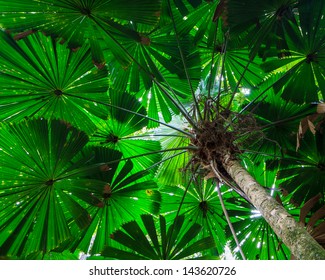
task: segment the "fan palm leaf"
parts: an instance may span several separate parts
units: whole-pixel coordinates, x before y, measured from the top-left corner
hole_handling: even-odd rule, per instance
[[[19,124],[1,125],[0,152],[0,176],[2,183],[0,187],[1,205],[0,211],[1,215],[1,254],[14,255],[28,255],[35,252],[41,251],[45,253],[64,245],[71,238],[71,234],[68,220],[73,219],[80,229],[89,225],[91,219],[87,211],[82,207],[83,194],[90,196],[90,191],[86,191],[89,185],[95,185],[99,182],[85,178],[101,168],[102,164],[93,164],[85,167],[84,162],[90,159],[82,157],[81,152],[88,141],[87,135],[62,121],[56,120],[50,121],[39,119],[40,120],[24,121]],[[77,189],[84,189],[79,197]]]
[[[185,100],[189,100],[191,95],[191,87],[189,81],[194,89],[197,85],[201,76],[199,53],[195,49],[191,37],[187,35],[177,39],[176,35],[170,32],[171,27],[169,25],[149,33],[139,33],[135,26],[131,26],[137,35],[135,40],[125,36],[117,37],[121,45],[133,59],[133,63],[126,67],[120,64],[114,59],[108,60],[108,66],[114,78],[111,83],[111,87],[118,92],[126,92],[135,93],[138,98],[148,111],[148,116],[155,119],[163,118],[165,122],[170,122],[173,114],[177,114],[180,112],[179,108]],[[148,127],[157,127],[157,123],[151,121]],[[187,80],[186,71],[190,77],[190,81]],[[184,66],[182,59],[186,62]],[[160,116],[157,114],[160,110]]]
[[[0,70],[0,80],[1,84],[0,105],[2,109],[1,120],[14,121],[27,117],[60,118],[89,133],[93,132],[96,128],[91,119],[93,114],[102,118],[106,118],[105,107],[96,103],[95,101],[108,102],[107,90],[108,86],[106,69],[99,70],[94,67],[89,56],[90,52],[86,46],[82,47],[77,53],[68,49],[63,45],[58,44],[52,39],[41,34],[34,34],[16,43],[6,32],[0,32],[2,43],[0,54],[0,62],[2,66]]]
[[[232,31],[233,35],[240,34],[249,45],[250,49],[250,58],[254,57],[261,50],[261,55],[266,58],[269,54],[271,47],[276,48],[280,55],[285,55],[288,53],[282,50],[289,50],[285,37],[285,33],[284,26],[288,25],[291,22],[295,22],[294,12],[293,9],[296,8],[297,0],[281,0],[273,1],[269,0],[261,2],[256,0],[252,1],[236,1],[223,1],[226,3],[224,9],[226,20],[226,24]]]
[[[161,160],[161,156],[159,152],[161,149],[160,142],[151,140],[144,136],[141,140],[143,132],[142,131],[148,124],[149,120],[145,117],[147,114],[146,110],[134,96],[126,93],[122,94],[118,92],[111,91],[109,95],[110,99],[109,104],[107,121],[98,119],[96,123],[97,129],[96,133],[91,137],[90,142],[94,144],[111,148],[119,151],[123,154],[123,158],[132,158],[131,160],[135,163],[134,165],[133,172],[141,171],[153,166]],[[153,173],[157,168],[151,168]],[[121,110],[125,110],[121,115]],[[143,155],[139,157],[136,155]]]
[[[232,42],[220,43],[224,41],[217,41],[213,48],[208,48],[203,41],[201,50],[203,65],[204,65],[203,74],[206,79],[204,93],[209,92],[212,96],[217,97],[220,92],[224,92],[233,94],[239,92],[239,86],[247,90],[250,90],[260,83],[264,76],[262,71],[259,66],[259,60],[257,57],[253,62],[248,58],[249,49],[245,49],[232,46]],[[213,57],[212,59],[211,53],[213,53]]]
[[[325,52],[325,42],[323,33],[325,28],[325,22],[324,18],[325,6],[323,1],[300,1],[299,9],[299,19],[300,25],[291,24],[286,27],[286,40],[291,53],[290,57],[278,60],[273,59],[266,62],[262,67],[268,72],[273,71],[290,72],[290,75],[276,83],[274,87],[277,93],[285,86],[281,94],[284,99],[293,101],[300,104],[304,102],[314,102],[324,98],[325,94],[324,89],[325,81],[324,72],[325,62],[324,58]],[[312,12],[314,18],[309,18]]]
[[[110,235],[124,223],[128,221],[136,219],[143,213],[158,213],[160,206],[160,194],[155,183],[150,176],[148,172],[141,171],[132,173],[133,165],[131,161],[118,162],[122,155],[120,152],[107,148],[99,147],[95,147],[90,149],[94,154],[94,162],[107,162],[107,172],[97,172],[92,177],[103,184],[98,184],[97,187],[93,187],[91,196],[96,199],[97,202],[87,207],[89,214],[92,219],[88,228],[81,232],[75,225],[74,232],[76,235],[76,239],[72,246],[72,250],[78,249],[86,253],[97,254],[106,246],[111,244]]]
[[[281,182],[280,186],[285,194],[292,194],[291,201],[296,204],[299,205],[320,193],[324,196],[324,185],[325,173],[324,171],[325,159],[324,155],[325,139],[324,135],[321,130],[316,132],[315,136],[310,133],[310,132],[305,135],[298,152],[288,151],[287,156],[279,161],[281,167],[282,167],[277,176]]]
[[[199,232],[201,228],[199,224],[194,224],[188,229],[184,229],[183,226],[185,220],[185,216],[180,216],[167,228],[165,219],[163,216],[159,216],[159,227],[156,227],[153,216],[149,215],[142,215],[141,217],[144,229],[139,224],[134,221],[132,221],[123,225],[121,230],[115,231],[112,236],[113,240],[124,245],[129,249],[120,250],[110,246],[105,248],[102,253],[103,256],[111,258],[128,259],[156,259],[160,260],[167,259],[178,259],[195,258],[195,254],[199,252],[203,252],[207,249],[213,248],[214,244],[213,239],[208,237],[193,243],[193,240]],[[199,247],[201,251],[197,251]],[[203,255],[199,254],[199,258]]]
[[[290,252],[281,242],[270,227],[265,221],[262,217],[258,217],[252,218],[253,214],[250,216],[246,216],[245,220],[234,223],[234,228],[238,234],[237,233],[238,239],[244,242],[241,246],[245,255],[248,260],[254,260],[259,259],[263,260],[290,259]],[[236,248],[235,243],[231,247]]]
[[[131,61],[121,54],[124,51],[119,48],[114,39],[113,32],[120,32],[125,24],[131,21],[135,22],[141,25],[141,30],[146,31],[150,30],[157,21],[160,13],[161,1],[159,0],[152,1],[144,0],[129,1],[125,0],[119,1],[115,0],[107,1],[103,0],[89,1],[64,1],[60,0],[50,1],[42,1],[35,0],[31,1],[2,1],[0,4],[2,7],[2,16],[1,27],[11,30],[13,32],[25,32],[18,35],[17,39],[26,36],[36,30],[44,32],[49,35],[68,41],[68,48],[75,49],[82,46],[87,39],[91,47],[94,63],[101,67],[105,64],[103,53],[99,42],[105,37],[105,44],[108,43],[112,51],[121,62],[128,63]],[[21,17],[21,13],[25,13],[25,17]],[[110,36],[104,36],[108,32]]]
[[[218,255],[221,255],[224,251],[227,240],[225,234],[225,229],[227,224],[216,189],[216,182],[210,179],[206,181],[202,177],[198,177],[189,182],[187,187],[181,186],[165,186],[160,188],[162,195],[162,204],[161,213],[166,213],[165,215],[166,219],[169,223],[174,220],[177,215],[185,215],[187,223],[183,226],[188,227],[195,223],[202,225],[202,229],[197,236],[198,239],[210,236],[214,238]],[[231,209],[232,211],[236,211],[237,207],[226,201],[228,200],[232,200],[234,193],[223,188],[222,193],[227,209]]]
[[[253,143],[246,143],[242,149],[246,150],[250,152],[255,162],[265,161],[267,159],[276,159],[283,156],[288,149],[294,150],[296,146],[296,135],[299,123],[304,117],[316,111],[316,105],[312,104],[299,105],[295,103],[284,100],[280,94],[275,94],[272,89],[267,91],[268,94],[264,96],[263,100],[257,103],[248,110],[255,116],[257,127],[259,130],[256,141]],[[253,90],[247,99],[253,102],[256,96],[258,96],[264,89]]]
[[[165,151],[162,156],[163,162],[159,167],[158,172],[158,183],[168,186],[173,186],[183,184],[188,178],[186,170],[187,165],[189,162],[190,158],[189,154],[185,152],[190,143],[189,139],[185,137],[182,133],[171,134],[169,130],[170,136],[163,137],[160,142],[161,142],[162,147]]]
[[[190,34],[194,37],[194,41],[196,44],[202,40],[205,36],[207,38],[208,46],[212,47],[216,36],[216,29],[220,27],[219,23],[215,21],[214,17],[215,11],[217,7],[219,1],[200,2],[200,5],[191,5],[194,3],[183,3],[186,1],[175,1],[174,5],[179,9],[173,11],[175,11],[174,15],[178,31],[180,35]],[[173,3],[170,4],[173,5]]]

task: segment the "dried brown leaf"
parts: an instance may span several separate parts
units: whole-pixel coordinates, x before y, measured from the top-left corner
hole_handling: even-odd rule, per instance
[[[282,200],[281,199],[278,193],[275,198],[278,203],[283,206]]]
[[[309,130],[315,135],[316,134],[315,125],[308,119],[307,119]]]
[[[317,210],[312,216],[308,222],[308,224],[307,225],[312,228],[313,228],[317,221],[318,221],[324,217],[325,217],[325,204],[324,206]]]
[[[314,135],[316,132],[316,128],[314,123],[315,123],[321,114],[317,113],[316,114],[310,115],[301,120],[301,121],[298,128],[297,136],[297,140],[296,151],[300,148],[301,140],[309,129]],[[318,105],[320,105],[319,103]]]
[[[308,214],[313,207],[315,206],[322,196],[320,193],[319,194],[308,200],[302,207],[300,211],[300,223],[305,224],[305,219]]]
[[[35,30],[31,29],[32,30],[28,30],[17,34],[13,37],[15,41],[16,40],[17,41],[22,39],[36,32]]]
[[[206,180],[213,178],[214,178],[217,176],[213,173],[215,172],[210,171],[212,172],[210,172],[203,178]]]
[[[219,17],[225,12],[226,8],[227,1],[225,0],[221,0],[217,6],[214,14],[213,17],[212,21],[215,22],[216,22]]]

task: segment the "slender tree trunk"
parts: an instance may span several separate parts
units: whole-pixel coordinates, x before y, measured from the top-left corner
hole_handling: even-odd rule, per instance
[[[267,193],[264,188],[259,185],[256,181],[238,161],[234,160],[227,156],[226,155],[222,164],[228,173],[235,181],[272,228],[277,235],[290,250],[293,255],[298,259],[311,260],[325,260],[325,251],[297,221],[287,212],[283,206],[279,204],[276,200]]]

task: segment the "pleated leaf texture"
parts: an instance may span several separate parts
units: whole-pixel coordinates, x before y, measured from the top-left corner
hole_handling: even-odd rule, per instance
[[[88,133],[93,132],[96,128],[91,119],[92,115],[102,118],[106,117],[105,107],[95,102],[108,102],[107,91],[108,85],[106,69],[97,69],[93,64],[90,57],[90,50],[86,45],[76,52],[67,49],[65,45],[58,44],[55,40],[40,33],[34,34],[17,42],[8,34],[1,30],[0,35],[2,43],[0,54],[0,62],[2,66],[0,70],[1,95],[0,100],[1,112],[0,121],[16,121],[28,117],[61,118]]]
[[[88,243],[83,242],[82,248],[87,251],[91,243],[91,239],[95,232],[100,233],[100,226],[91,227],[103,222],[106,215],[110,225],[104,227],[107,236],[123,222],[134,218],[144,211],[157,212],[159,208],[160,196],[155,183],[150,180],[145,172],[128,175],[133,167],[131,162],[127,162],[119,167],[120,152],[102,148],[99,152],[85,146],[88,142],[88,136],[83,132],[60,120],[35,119],[12,124],[3,124],[0,128],[0,197],[1,201],[0,210],[1,215],[0,224],[0,254],[10,256],[28,256],[33,253],[41,252],[45,253],[54,250],[59,252],[72,247],[71,241],[82,239],[86,238]],[[80,232],[89,233],[89,235],[82,234],[80,238]],[[79,246],[74,246],[73,250],[78,250]],[[133,207],[128,209],[131,202]],[[114,219],[108,218],[115,215]],[[101,217],[99,222],[97,217]]]

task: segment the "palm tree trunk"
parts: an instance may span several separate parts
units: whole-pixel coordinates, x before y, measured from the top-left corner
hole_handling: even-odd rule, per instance
[[[290,250],[293,255],[298,259],[311,260],[325,260],[325,251],[311,236],[285,209],[285,208],[266,192],[264,188],[259,185],[256,181],[238,161],[233,159],[226,155],[222,163],[228,173],[239,186],[246,195],[272,228],[277,235]]]

